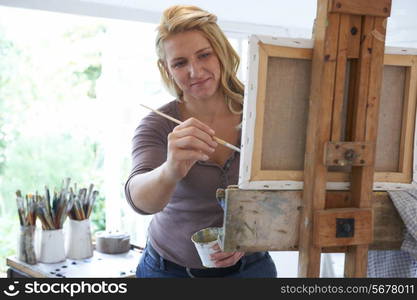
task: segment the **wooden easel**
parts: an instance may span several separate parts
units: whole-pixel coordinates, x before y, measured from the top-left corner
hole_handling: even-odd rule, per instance
[[[318,277],[320,269],[320,248],[328,246],[348,246],[345,263],[345,277],[366,277],[368,245],[372,240],[372,215],[371,204],[380,92],[384,51],[386,20],[390,13],[391,0],[364,1],[356,0],[318,0],[318,6],[314,42],[312,83],[310,97],[310,104],[305,161],[303,208],[301,219],[299,251],[299,277]],[[328,167],[343,164],[352,166],[350,191],[353,201],[353,208],[325,209],[326,187]],[[348,58],[353,59],[350,81],[349,112],[349,135],[346,142],[341,143],[341,117],[344,89],[347,62]],[[329,233],[336,231],[336,236]]]
[[[386,18],[390,15],[391,0],[318,0],[317,15],[315,27],[312,67],[312,77],[305,158],[303,193],[292,191],[261,191],[241,190],[231,187],[218,191],[218,199],[226,198],[226,210],[222,246],[224,250],[258,251],[263,250],[299,250],[299,277],[320,277],[320,256],[322,252],[346,252],[345,277],[366,277],[368,245],[372,244],[372,249],[396,249],[400,243],[396,236],[403,226],[386,194],[382,196],[373,194],[373,183],[379,103],[385,43]],[[328,179],[328,167],[351,166],[350,187],[349,192],[330,192],[325,190]],[[341,113],[346,89],[348,89],[348,105],[347,136],[342,135]],[[389,229],[381,217],[381,211],[386,209],[391,210],[393,218]],[[380,236],[374,241],[374,226],[384,227],[383,232],[391,238],[387,240]],[[349,63],[349,81],[345,80]],[[382,210],[375,210],[380,205]]]

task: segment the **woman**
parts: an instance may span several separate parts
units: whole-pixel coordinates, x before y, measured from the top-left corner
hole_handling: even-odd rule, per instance
[[[156,41],[156,48],[159,59],[158,65],[163,81],[177,99],[157,109],[184,122],[178,125],[152,112],[142,120],[134,135],[132,156],[133,170],[125,185],[126,198],[135,211],[141,214],[155,214],[149,227],[147,245],[137,269],[137,277],[276,277],[275,265],[267,252],[248,253],[238,252],[222,252],[218,245],[215,246],[216,253],[211,256],[217,268],[204,268],[191,239],[192,234],[203,228],[223,226],[223,211],[215,196],[217,188],[225,188],[229,185],[236,184],[238,179],[239,154],[215,142],[214,135],[235,145],[240,145],[240,127],[244,88],[236,76],[239,58],[216,23],[216,16],[193,6],[174,6],[164,11]]]

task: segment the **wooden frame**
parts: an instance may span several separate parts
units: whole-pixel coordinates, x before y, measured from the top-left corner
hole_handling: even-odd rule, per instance
[[[263,168],[263,154],[268,160],[268,155],[263,152],[263,137],[269,135],[274,136],[269,128],[279,131],[280,124],[268,127],[268,110],[266,106],[266,99],[270,81],[267,80],[268,74],[268,65],[276,63],[275,58],[284,62],[288,59],[304,62],[311,61],[312,55],[313,41],[304,39],[287,39],[263,36],[254,36],[250,37],[248,71],[249,77],[246,86],[243,122],[239,184],[240,189],[260,189],[299,190],[303,189],[303,167],[296,169],[269,169]],[[417,167],[412,165],[416,158],[414,153],[417,91],[417,50],[413,49],[391,48],[385,48],[384,66],[401,69],[405,77],[405,86],[404,84],[401,124],[401,136],[399,140],[399,147],[398,170],[380,171],[376,168],[373,190],[388,190],[405,189],[417,185]],[[333,190],[349,190],[348,174],[340,172],[329,172],[329,181],[326,189]],[[298,84],[305,84],[305,80]],[[309,91],[309,85],[305,89]]]
[[[400,68],[404,70],[405,83],[403,93],[404,93],[401,123],[401,134],[399,144],[399,159],[398,166],[399,170],[396,172],[379,171],[376,167],[375,181],[380,182],[403,182],[410,181],[411,177],[416,182],[416,176],[413,176],[413,143],[416,119],[415,114],[416,110],[417,90],[417,57],[412,55],[388,54],[395,52],[394,49],[388,49],[387,53],[384,58],[384,63],[385,67]],[[381,126],[382,121],[380,124],[380,130],[384,130]],[[408,52],[405,49],[403,53]]]

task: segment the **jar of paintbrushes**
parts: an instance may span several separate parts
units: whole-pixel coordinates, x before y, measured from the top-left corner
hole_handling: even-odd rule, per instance
[[[40,196],[36,195],[37,201],[37,216],[42,223],[42,227],[40,243],[38,245],[39,250],[38,251],[39,261],[45,263],[57,263],[66,259],[63,226],[68,213],[72,206],[72,202],[70,200],[70,194],[68,190],[69,182],[68,178],[59,192],[55,191],[51,194],[48,187],[45,187],[45,196]]]
[[[86,188],[82,188],[77,191],[77,187],[75,184],[74,189],[70,188],[70,197],[72,204],[72,206],[68,214],[69,218],[68,231],[66,243],[66,257],[72,259],[84,259],[93,256],[93,250],[92,237],[89,216],[90,218],[94,203],[98,194],[98,191],[93,191],[94,184],[90,184],[88,189]]]
[[[18,244],[18,259],[23,262],[30,264],[35,264],[37,263],[35,251],[34,247],[35,243],[36,215],[36,204],[34,198],[30,195],[26,195],[24,200],[20,190],[16,191],[17,201],[18,214],[20,223],[20,232]]]

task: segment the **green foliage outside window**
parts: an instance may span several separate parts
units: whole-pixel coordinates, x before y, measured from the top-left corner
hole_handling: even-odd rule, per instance
[[[99,126],[94,127],[91,108],[97,102],[95,87],[101,73],[101,64],[100,39],[106,28],[100,24],[77,26],[69,25],[60,32],[56,30],[49,36],[40,35],[37,39],[26,40],[13,33],[12,27],[0,21],[0,223],[0,273],[6,270],[5,257],[15,254],[19,227],[15,198],[15,190],[20,189],[23,194],[38,192],[42,193],[46,184],[51,189],[59,189],[64,178],[69,177],[80,186],[87,187],[91,182],[100,193],[91,217],[93,231],[104,230],[105,226],[104,204],[105,200],[101,192],[103,180],[99,175],[103,165],[103,150],[101,144]]]

